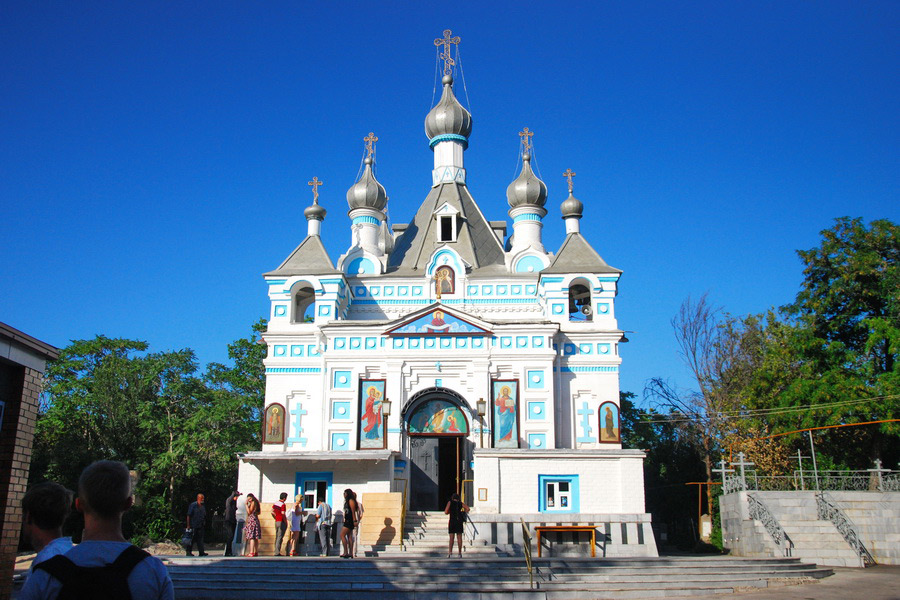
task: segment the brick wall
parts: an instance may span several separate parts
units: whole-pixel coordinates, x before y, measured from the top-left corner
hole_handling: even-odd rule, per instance
[[[0,600],[8,599],[11,593],[12,579],[21,528],[21,502],[26,489],[30,465],[35,423],[37,416],[42,374],[34,369],[2,363],[0,367],[0,396],[6,404],[0,436],[0,514],[2,518],[0,529]]]

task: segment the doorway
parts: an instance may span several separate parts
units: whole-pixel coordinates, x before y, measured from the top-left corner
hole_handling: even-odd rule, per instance
[[[410,509],[424,511],[442,510],[453,493],[457,492],[465,475],[464,462],[467,444],[462,436],[418,436],[410,439]]]

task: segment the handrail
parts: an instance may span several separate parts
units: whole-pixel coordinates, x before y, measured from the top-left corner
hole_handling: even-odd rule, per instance
[[[816,494],[818,517],[821,520],[827,520],[833,523],[837,530],[844,538],[851,547],[863,561],[864,565],[871,566],[876,564],[874,557],[870,554],[860,538],[852,522],[846,515],[837,505],[832,498],[823,491]]]
[[[785,557],[791,557],[794,545],[775,516],[764,503],[751,494],[747,494],[750,518],[760,521],[771,536]]]
[[[534,589],[533,568],[531,550],[531,536],[529,528],[523,518],[520,517],[522,529],[524,553],[526,559],[526,563],[530,578],[530,589]]]
[[[404,536],[405,530],[405,522],[407,509],[406,502],[408,479],[398,478],[394,478],[393,481],[403,481],[403,487],[401,505],[400,530],[400,541],[401,549],[405,550]]]

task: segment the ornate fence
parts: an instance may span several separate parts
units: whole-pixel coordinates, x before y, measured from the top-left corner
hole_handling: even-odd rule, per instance
[[[738,474],[726,474],[723,489],[725,493],[740,491],[794,491],[799,490],[814,491],[818,490],[831,491],[900,491],[900,471],[876,470],[858,471],[803,471],[795,470],[791,476],[761,476],[754,470],[746,470],[743,478]]]
[[[749,505],[749,514],[751,518],[760,521],[778,546],[785,557],[790,557],[792,553],[793,543],[787,535],[777,519],[764,503],[754,496],[748,493],[747,497]]]
[[[825,492],[821,492],[816,495],[818,518],[821,520],[831,521],[839,532],[853,549],[862,559],[866,565],[872,565],[876,564],[874,559],[861,540],[853,524],[850,520],[831,498]]]

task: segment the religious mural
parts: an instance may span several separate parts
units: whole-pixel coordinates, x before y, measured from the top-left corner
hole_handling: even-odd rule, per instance
[[[485,335],[486,331],[463,320],[448,314],[439,307],[415,320],[404,324],[389,332],[390,335],[429,334],[445,335],[462,334],[476,334]]]
[[[408,430],[410,434],[468,434],[468,421],[460,408],[451,402],[443,399],[432,399],[420,405],[410,417],[408,423]]]
[[[266,408],[263,421],[263,444],[283,444],[285,440],[285,409],[281,404],[273,403]]]
[[[519,442],[518,380],[492,380],[492,436],[494,448],[519,448]]]
[[[385,380],[370,380],[360,379],[360,396],[358,430],[358,449],[386,449],[386,438],[384,428],[384,420],[382,412],[382,405],[385,389]]]
[[[600,443],[621,443],[619,421],[619,407],[613,402],[605,402],[601,404],[599,411],[599,439]]]
[[[436,295],[439,299],[442,294],[454,294],[455,290],[455,275],[453,269],[448,266],[440,266],[435,272]]]

